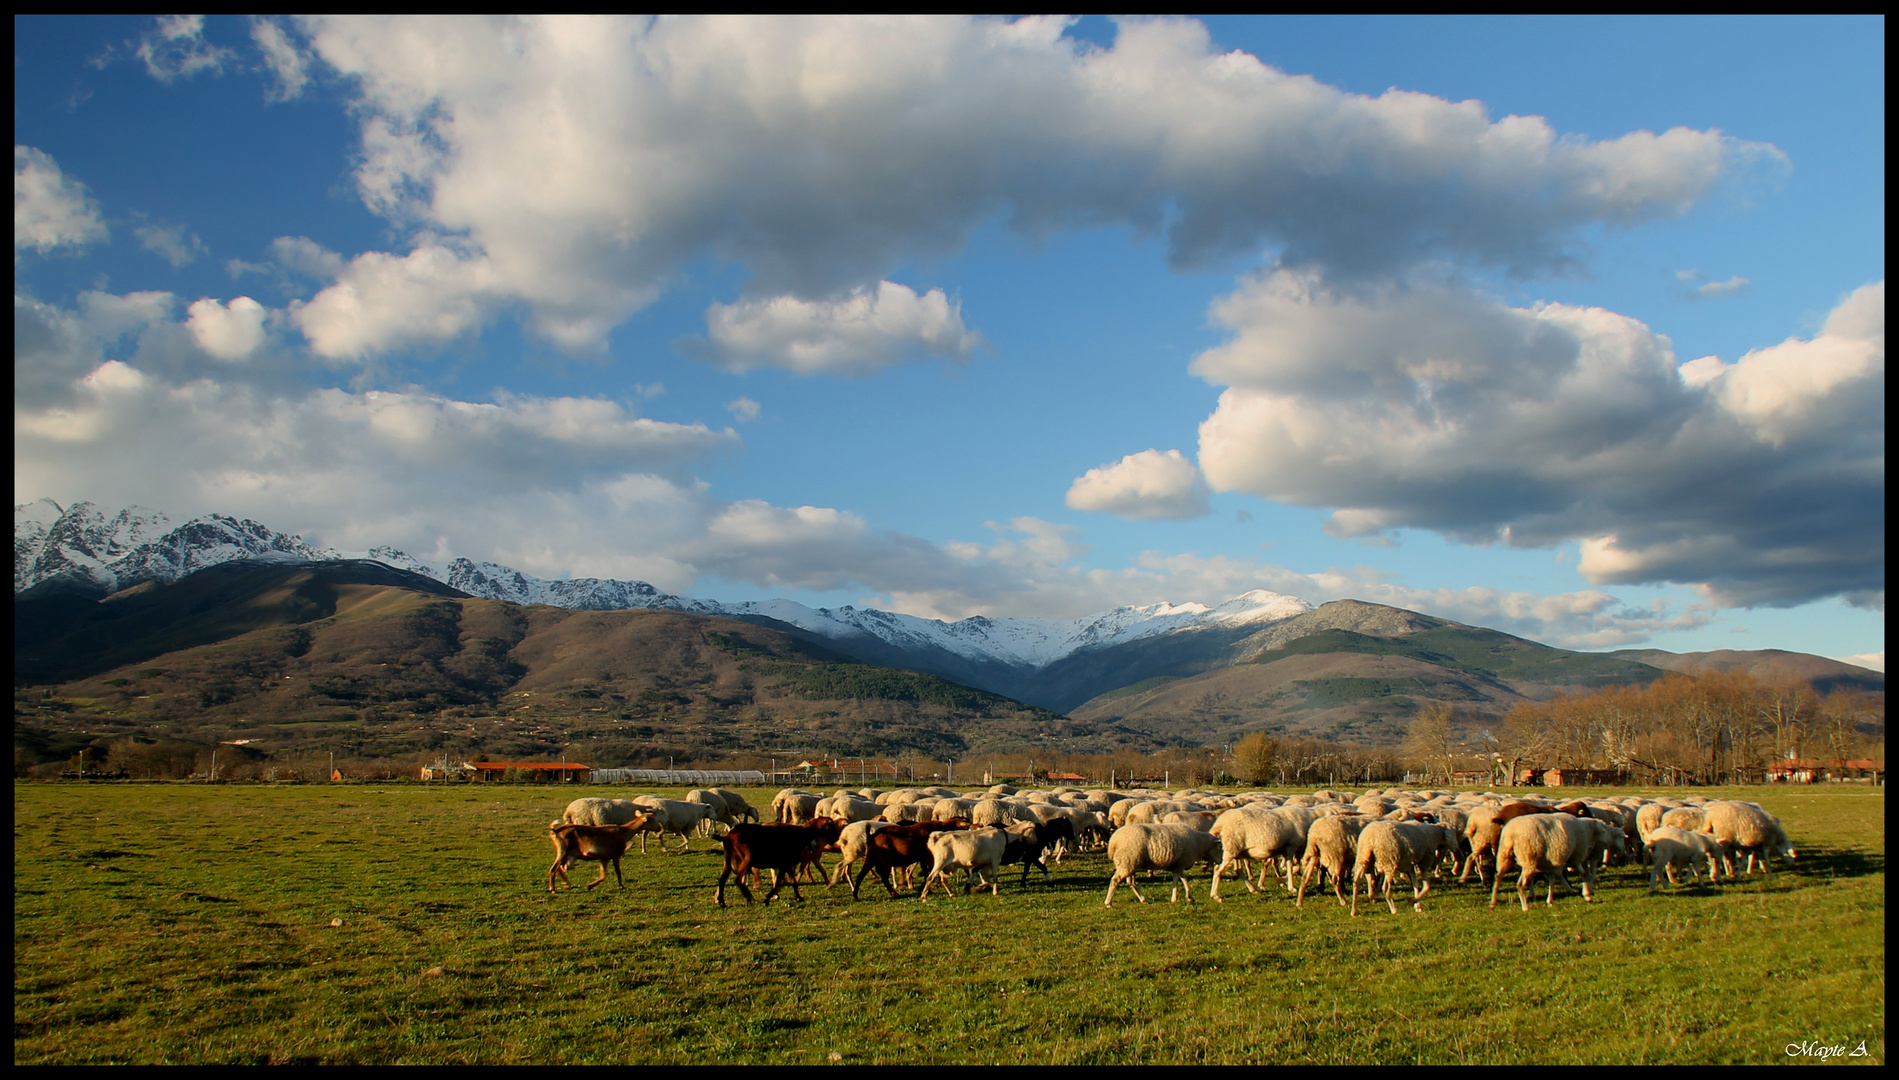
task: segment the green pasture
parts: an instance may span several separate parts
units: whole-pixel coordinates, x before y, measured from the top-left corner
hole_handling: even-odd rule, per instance
[[[987,1063],[1789,1062],[1788,1044],[1866,1049],[1854,1062],[1885,1062],[1884,790],[1862,788],[1724,790],[1780,815],[1802,856],[1797,871],[1652,895],[1635,867],[1608,872],[1593,906],[1560,895],[1553,907],[1487,909],[1488,890],[1441,883],[1421,914],[1371,907],[1354,920],[1326,896],[1298,911],[1277,885],[1258,898],[1233,882],[1225,905],[1205,902],[1206,872],[1194,875],[1196,903],[1170,905],[1158,879],[1144,907],[1123,889],[1105,910],[1106,858],[1071,857],[1050,886],[1006,877],[1002,895],[892,900],[871,878],[861,899],[806,886],[804,902],[718,909],[711,900],[720,859],[706,840],[685,854],[630,856],[630,887],[546,893],[547,825],[584,786],[244,786],[15,783],[15,1063],[332,1063]]]

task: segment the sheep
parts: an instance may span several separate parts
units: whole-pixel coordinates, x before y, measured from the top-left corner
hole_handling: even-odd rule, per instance
[[[853,822],[845,825],[839,835],[837,844],[842,860],[825,887],[827,891],[846,878],[852,866],[864,859],[870,836],[881,829],[890,827],[890,823],[879,820]]]
[[[1688,847],[1702,854],[1708,864],[1710,881],[1719,884],[1723,876],[1732,877],[1734,872],[1734,863],[1724,848],[1710,833],[1692,832],[1669,826],[1659,826],[1650,833],[1649,846],[1653,860],[1652,849],[1657,840],[1666,840]]]
[[[956,869],[968,869],[971,876],[966,892],[972,893],[986,874],[993,895],[999,895],[1000,870],[1007,845],[1007,834],[1000,828],[985,827],[959,831],[946,831],[932,834],[927,842],[932,865],[918,899],[925,901],[931,884],[940,879],[946,891],[953,893],[949,875]]]
[[[666,851],[664,833],[675,833],[682,837],[680,852],[688,851],[691,833],[701,822],[709,819],[712,810],[708,805],[661,798],[657,796],[637,796],[633,801],[641,806],[659,810],[664,831],[662,835],[662,854]]]
[[[711,794],[719,796],[725,803],[729,814],[737,821],[741,822],[745,821],[756,822],[760,820],[758,811],[754,808],[738,793],[725,789],[716,787],[707,790]]]
[[[1668,810],[1662,817],[1661,825],[1679,828],[1689,832],[1702,831],[1707,819],[1707,811],[1699,807],[1679,807]]]
[[[701,824],[699,834],[710,837],[711,827],[715,822],[729,828],[737,822],[723,795],[707,789],[694,789],[687,792],[683,801],[707,806],[712,812]]]
[[[628,799],[614,799],[595,797],[583,797],[571,801],[564,810],[562,818],[552,825],[573,824],[599,826],[630,823],[638,818],[642,854],[646,853],[648,836],[656,834],[664,836],[669,820],[663,808],[656,809]]]
[[[1657,890],[1661,879],[1665,874],[1671,886],[1678,886],[1674,867],[1681,866],[1688,868],[1692,879],[1698,879],[1702,871],[1709,871],[1710,881],[1718,881],[1718,869],[1711,865],[1705,852],[1685,839],[1678,839],[1668,836],[1652,837],[1648,845],[1650,892]]]
[[[1116,886],[1124,880],[1142,904],[1147,902],[1134,882],[1134,875],[1141,870],[1160,870],[1170,873],[1175,886],[1169,902],[1176,902],[1184,889],[1188,903],[1192,903],[1191,890],[1183,872],[1202,862],[1210,863],[1221,842],[1218,837],[1183,824],[1135,823],[1118,828],[1109,839],[1108,855],[1115,868],[1104,904],[1110,907]]]
[[[1448,846],[1454,849],[1455,841],[1445,827],[1430,823],[1381,820],[1365,825],[1358,838],[1354,869],[1351,912],[1355,917],[1359,881],[1371,875],[1383,876],[1386,901],[1392,913],[1397,913],[1392,891],[1394,878],[1401,872],[1410,878],[1414,892],[1414,912],[1421,912],[1422,897],[1430,891],[1429,870],[1435,867],[1441,851]],[[1376,884],[1376,877],[1367,884],[1368,896]]]
[[[1777,819],[1756,804],[1736,801],[1718,801],[1707,804],[1705,823],[1697,831],[1711,834],[1725,851],[1736,854],[1745,852],[1747,856],[1747,872],[1751,873],[1757,857],[1765,870],[1768,881],[1772,879],[1772,858],[1779,854],[1791,864],[1798,855]]]
[[[774,820],[781,824],[807,824],[816,816],[816,806],[820,797],[812,793],[790,788],[781,790],[773,799],[772,806]]]
[[[1017,822],[1013,808],[1008,804],[996,798],[986,798],[976,802],[968,814],[969,820],[978,827],[1006,827]]]
[[[1221,840],[1223,859],[1214,871],[1210,895],[1216,902],[1223,902],[1219,889],[1222,877],[1229,867],[1240,864],[1242,878],[1250,893],[1257,894],[1250,872],[1250,863],[1256,859],[1262,866],[1262,888],[1265,866],[1273,859],[1291,859],[1304,848],[1306,830],[1301,829],[1293,818],[1273,812],[1257,813],[1240,808],[1223,812],[1214,823],[1210,832]]]
[[[1496,807],[1480,808],[1470,814],[1465,833],[1469,841],[1469,851],[1459,883],[1466,882],[1474,867],[1482,884],[1484,877],[1482,857],[1496,849],[1503,829],[1509,821],[1522,816],[1545,813],[1548,809],[1539,801],[1519,799],[1505,802]]]
[[[1553,905],[1553,891],[1558,878],[1569,888],[1565,870],[1578,869],[1583,875],[1582,895],[1586,903],[1593,900],[1597,861],[1603,845],[1612,836],[1620,843],[1622,833],[1597,820],[1561,813],[1519,816],[1503,826],[1497,848],[1497,868],[1490,907],[1494,909],[1505,872],[1521,867],[1518,891],[1523,911],[1528,912],[1530,885],[1538,873],[1545,875],[1548,885],[1545,905]]]
[[[595,825],[550,823],[548,835],[556,851],[556,859],[548,872],[548,892],[556,892],[554,879],[557,874],[571,889],[573,885],[566,871],[575,861],[594,861],[600,863],[599,876],[585,887],[590,890],[605,881],[608,863],[612,865],[616,881],[622,889],[626,884],[621,873],[620,861],[634,835],[642,835],[647,816],[636,813],[631,821],[619,824]]]
[[[936,832],[964,827],[967,823],[959,821],[951,823],[927,822],[891,826],[871,832],[867,838],[862,868],[853,881],[852,898],[857,900],[863,879],[874,869],[894,899],[898,894],[892,880],[893,874],[900,871],[907,876],[911,867],[919,863],[929,864],[931,859],[927,839]]]
[[[1305,890],[1316,872],[1330,873],[1340,906],[1346,906],[1343,885],[1356,859],[1356,841],[1366,822],[1355,815],[1330,815],[1312,823],[1308,831],[1302,862],[1303,874],[1295,906],[1302,908]]]

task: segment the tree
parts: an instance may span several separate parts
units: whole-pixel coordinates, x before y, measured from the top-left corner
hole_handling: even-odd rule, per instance
[[[1263,732],[1254,732],[1243,737],[1236,746],[1233,755],[1233,765],[1235,773],[1243,782],[1256,787],[1272,783],[1278,774],[1280,753],[1277,740]]]
[[[1408,759],[1420,766],[1427,776],[1440,769],[1447,784],[1454,774],[1457,754],[1453,706],[1444,702],[1430,702],[1414,717],[1409,728],[1405,745],[1405,752]]]

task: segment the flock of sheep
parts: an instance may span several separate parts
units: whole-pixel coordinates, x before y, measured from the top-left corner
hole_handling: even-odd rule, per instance
[[[901,876],[911,862],[924,866],[922,896],[960,869],[969,873],[968,891],[984,884],[996,893],[1003,864],[1017,862],[1042,869],[1071,852],[1104,848],[1113,868],[1105,903],[1125,884],[1144,904],[1135,875],[1158,872],[1171,876],[1174,898],[1193,899],[1186,872],[1202,864],[1214,868],[1209,894],[1219,902],[1222,880],[1235,872],[1251,893],[1264,888],[1270,873],[1302,902],[1315,877],[1335,894],[1356,915],[1361,882],[1374,901],[1381,883],[1386,906],[1395,914],[1394,884],[1406,878],[1417,912],[1435,877],[1490,882],[1493,909],[1505,878],[1515,871],[1520,904],[1526,912],[1535,879],[1546,881],[1546,905],[1578,873],[1584,900],[1592,899],[1599,869],[1622,862],[1646,866],[1651,890],[1679,883],[1677,871],[1713,882],[1759,865],[1771,879],[1773,858],[1795,859],[1795,850],[1777,819],[1755,803],[1723,800],[1628,797],[1560,800],[1482,793],[1375,789],[1358,796],[1332,791],[1286,796],[1265,792],[1020,790],[1005,784],[965,794],[940,787],[835,792],[831,797],[788,788],[772,799],[768,825],[745,825],[761,817],[739,794],[720,789],[692,791],[683,800],[576,798],[549,831],[557,852],[548,887],[576,859],[601,862],[599,884],[633,838],[680,836],[685,851],[693,834],[711,835],[714,823],[726,827],[727,872],[751,873],[770,868],[775,875],[823,877],[822,853],[839,853],[829,886],[859,869],[852,893],[872,868],[896,896],[889,872]],[[756,847],[766,838],[787,852],[780,867],[745,853],[735,866],[734,846]],[[900,839],[914,832],[917,855],[896,857]]]

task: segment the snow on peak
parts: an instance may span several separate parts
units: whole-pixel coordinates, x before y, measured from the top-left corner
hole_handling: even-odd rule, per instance
[[[585,610],[663,609],[696,614],[765,617],[832,639],[874,638],[902,649],[940,650],[974,661],[1038,669],[1084,649],[1109,646],[1170,633],[1278,621],[1312,610],[1305,601],[1264,590],[1253,590],[1212,607],[1196,602],[1126,606],[1070,619],[975,616],[952,622],[851,605],[816,609],[785,599],[731,604],[668,594],[645,582],[590,578],[545,580],[504,565],[458,557],[444,564],[418,559],[391,546],[370,548],[367,558],[434,579],[476,597]],[[82,501],[62,509],[50,499],[16,507],[16,593],[55,576],[83,576],[111,591],[145,580],[171,581],[210,565],[242,559],[314,561],[347,557],[251,521],[212,514],[173,528],[163,513],[133,506],[109,518],[98,507]]]

